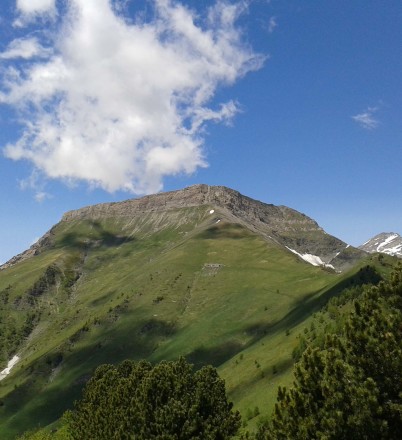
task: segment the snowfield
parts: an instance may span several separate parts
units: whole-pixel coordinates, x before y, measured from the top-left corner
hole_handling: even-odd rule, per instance
[[[306,253],[307,254],[301,254],[295,250],[292,249],[288,247],[286,248],[297,255],[305,261],[313,265],[314,266],[322,266],[334,269],[334,268],[335,267],[330,264],[325,263],[320,257],[315,255]]]
[[[19,360],[20,359],[19,356],[15,355],[8,363],[7,367],[5,369],[0,372],[0,381],[2,380],[10,374],[11,370],[14,366]]]

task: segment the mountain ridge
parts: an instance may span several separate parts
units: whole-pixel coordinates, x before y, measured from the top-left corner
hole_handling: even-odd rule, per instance
[[[266,239],[284,247],[308,263],[339,271],[349,268],[358,260],[366,255],[365,251],[354,248],[341,240],[328,234],[319,226],[317,222],[306,215],[286,206],[269,204],[253,199],[225,186],[211,186],[204,184],[197,184],[180,190],[165,192],[119,202],[103,203],[89,206],[66,212],[59,223],[76,221],[85,219],[94,221],[104,218],[116,217],[129,219],[145,213],[163,217],[163,213],[177,209],[201,206],[207,206],[220,209],[222,214],[229,220],[236,222],[261,235]],[[51,245],[53,228],[28,250],[14,257],[0,267],[2,269],[12,266],[18,262],[36,255],[44,248]],[[159,218],[155,223],[163,224],[163,219]]]

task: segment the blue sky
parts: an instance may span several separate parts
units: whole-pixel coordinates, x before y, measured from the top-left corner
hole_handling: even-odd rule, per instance
[[[0,8],[0,263],[21,252],[59,220],[65,211],[96,203],[122,200],[162,190],[173,190],[197,183],[228,186],[261,201],[292,207],[315,219],[328,232],[355,246],[381,232],[402,232],[402,3],[396,0],[321,0],[178,1],[100,0],[4,0]]]

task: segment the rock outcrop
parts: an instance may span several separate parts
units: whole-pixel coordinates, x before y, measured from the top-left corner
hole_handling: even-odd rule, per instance
[[[47,248],[51,246],[52,242],[53,230],[55,228],[52,228],[35,243],[28,249],[21,253],[13,257],[1,266],[0,264],[0,270],[5,269],[25,260],[39,254],[42,250]]]

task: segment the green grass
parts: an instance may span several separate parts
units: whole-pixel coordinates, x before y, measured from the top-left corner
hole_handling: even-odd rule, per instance
[[[53,246],[39,255],[0,273],[0,291],[12,284],[12,299],[26,292],[50,264],[56,264],[65,277],[79,273],[76,283],[64,289],[56,284],[37,301],[41,311],[39,324],[18,351],[22,358],[7,379],[0,383],[0,438],[14,438],[16,434],[33,427],[52,423],[79,397],[81,388],[99,364],[119,362],[124,359],[148,359],[154,362],[184,355],[198,367],[207,363],[216,366],[226,382],[229,395],[243,415],[256,406],[265,414],[273,407],[278,385],[291,383],[292,354],[299,334],[322,304],[355,279],[359,267],[350,273],[341,275],[327,272],[300,261],[296,256],[239,225],[226,221],[224,212],[215,212],[223,220],[216,224],[216,217],[208,215],[209,207],[179,209],[157,214],[148,213],[136,218],[112,218],[100,221],[78,220],[60,223],[54,230]],[[255,418],[249,421],[250,427],[257,422]]]

